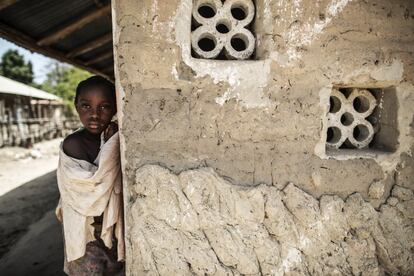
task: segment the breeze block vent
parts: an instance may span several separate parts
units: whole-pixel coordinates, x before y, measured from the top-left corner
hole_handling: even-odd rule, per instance
[[[391,88],[355,88],[345,87],[341,88],[335,87],[331,93],[329,103],[329,111],[327,115],[327,136],[326,145],[327,151],[339,151],[344,149],[355,150],[367,150],[387,152],[391,152],[395,151],[398,141],[397,112],[398,108],[395,89]]]
[[[255,38],[251,29],[255,15],[255,8],[253,0],[227,0],[223,2],[220,0],[195,0],[193,4],[192,17],[192,30],[191,35],[192,53],[193,57],[205,59],[240,60],[252,59],[255,48]]]

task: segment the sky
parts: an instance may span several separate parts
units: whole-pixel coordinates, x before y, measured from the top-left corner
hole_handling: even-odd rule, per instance
[[[0,57],[9,49],[17,49],[20,54],[24,56],[25,61],[31,61],[33,65],[34,77],[34,81],[39,84],[43,82],[46,78],[48,71],[47,67],[51,64],[52,61],[57,61],[54,59],[52,59],[40,54],[32,52],[2,38],[0,38]]]

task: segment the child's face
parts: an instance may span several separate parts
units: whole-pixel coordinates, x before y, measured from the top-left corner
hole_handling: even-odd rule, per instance
[[[78,100],[76,104],[76,109],[79,115],[81,121],[84,127],[91,133],[95,134],[99,134],[106,129],[115,113],[116,113],[115,104],[112,99],[108,94],[108,93],[101,88],[97,87],[98,88],[93,88],[82,91],[78,96]]]

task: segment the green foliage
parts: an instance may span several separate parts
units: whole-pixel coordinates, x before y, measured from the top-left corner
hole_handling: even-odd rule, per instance
[[[73,103],[75,95],[76,88],[79,82],[92,76],[89,72],[71,66],[63,65],[57,62],[53,62],[50,67],[52,68],[48,74],[46,79],[44,83],[42,84],[41,89],[45,90],[62,98],[67,106],[74,112],[74,105]]]
[[[30,61],[26,63],[23,56],[16,50],[12,50],[10,49],[4,53],[1,59],[0,68],[0,75],[1,75],[32,86],[39,89],[49,92],[62,98],[73,114],[74,108],[73,102],[75,95],[75,91],[79,82],[93,75],[88,72],[56,61],[55,61],[50,64],[47,69],[49,70],[46,79],[41,85],[33,82],[34,77],[32,65]]]
[[[23,56],[16,50],[10,49],[4,53],[1,59],[0,68],[0,74],[6,77],[17,81],[23,83],[28,84],[32,84],[34,75],[33,72],[32,64],[30,61],[26,63]]]

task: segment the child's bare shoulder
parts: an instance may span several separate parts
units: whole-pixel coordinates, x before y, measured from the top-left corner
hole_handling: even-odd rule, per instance
[[[62,147],[65,154],[71,157],[82,160],[88,160],[88,157],[85,150],[85,145],[83,137],[82,131],[78,131],[69,135],[64,139]]]

